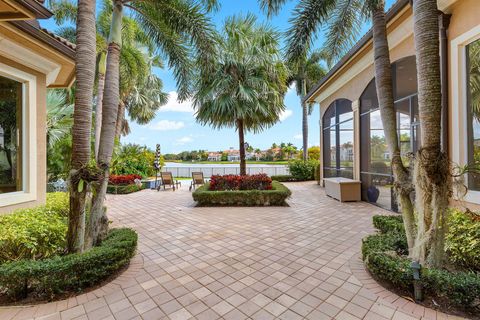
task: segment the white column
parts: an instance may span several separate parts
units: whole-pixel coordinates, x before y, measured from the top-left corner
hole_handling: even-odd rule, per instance
[[[353,125],[354,135],[354,156],[353,175],[354,180],[360,180],[360,150],[361,146],[360,137],[360,112],[359,108],[360,104],[360,100],[356,100],[352,102],[352,106],[354,121]]]

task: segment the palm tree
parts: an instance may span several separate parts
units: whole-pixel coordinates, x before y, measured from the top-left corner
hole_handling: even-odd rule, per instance
[[[293,63],[291,63],[290,69],[292,74],[289,79],[288,86],[294,84],[298,96],[300,97],[302,110],[302,131],[303,143],[302,147],[303,151],[303,160],[306,161],[308,157],[308,116],[312,114],[313,108],[307,105],[304,99],[306,95],[313,87],[317,83],[326,75],[327,71],[320,63],[325,58],[325,53],[320,51],[313,51],[308,57],[304,57]]]
[[[287,68],[280,58],[279,46],[279,36],[273,29],[266,25],[259,25],[252,14],[242,17],[238,16],[228,18],[223,27],[215,46],[214,60],[210,68],[201,72],[195,88],[194,103],[196,110],[196,120],[203,124],[208,124],[215,128],[228,127],[235,127],[238,132],[240,156],[240,174],[246,175],[244,130],[259,132],[271,126],[279,120],[279,115],[285,108],[283,100],[286,89]]]
[[[292,19],[292,24],[287,34],[287,61],[296,62],[310,50],[316,32],[320,26],[328,26],[327,38],[325,44],[326,61],[329,65],[343,55],[347,49],[351,47],[355,39],[361,30],[362,23],[368,19],[372,19],[375,76],[377,93],[383,126],[387,143],[391,154],[393,175],[395,180],[394,188],[402,210],[409,249],[414,248],[415,234],[415,222],[413,205],[410,195],[413,190],[409,172],[402,160],[398,141],[396,123],[396,113],[394,107],[391,67],[387,37],[385,10],[385,0],[299,0]],[[278,12],[287,0],[260,0],[261,5],[270,14]]]
[[[438,6],[436,0],[413,0],[414,29],[414,39],[416,51],[416,55],[418,90],[418,103],[420,122],[422,134],[421,139],[421,147],[416,154],[414,175],[416,200],[416,209],[418,216],[416,245],[412,255],[414,259],[433,267],[439,267],[443,263],[444,245],[447,212],[451,193],[451,174],[448,156],[441,148],[441,112],[442,106],[441,95],[439,43],[438,30]]]
[[[92,104],[93,90],[95,78],[95,50],[96,46],[95,29],[95,18],[96,0],[78,0],[78,4],[76,36],[76,87],[74,117],[72,132],[72,169],[70,177],[70,201],[69,222],[67,236],[67,250],[70,252],[79,252],[83,250],[85,227],[85,209],[86,191],[84,178],[88,170],[87,166],[90,160],[90,141],[92,121]]]
[[[47,144],[50,149],[60,140],[65,136],[70,133],[73,123],[73,119],[74,105],[68,102],[66,93],[61,90],[49,90],[47,93],[47,121],[46,125],[47,133]]]
[[[212,30],[205,13],[216,6],[216,0],[204,0],[200,2],[191,0],[113,0],[113,10],[109,34],[103,103],[102,126],[97,163],[102,172],[102,179],[95,188],[90,219],[89,239],[94,246],[106,235],[108,228],[108,220],[103,206],[108,182],[109,170],[119,121],[118,114],[121,99],[120,74],[121,70],[120,59],[123,39],[122,28],[125,6],[132,11],[135,19],[140,25],[149,39],[156,44],[155,49],[167,57],[170,66],[173,70],[179,89],[179,99],[184,99],[190,95],[190,86],[195,70],[192,60],[193,53],[200,62],[199,66],[208,67],[211,56],[213,44]]]

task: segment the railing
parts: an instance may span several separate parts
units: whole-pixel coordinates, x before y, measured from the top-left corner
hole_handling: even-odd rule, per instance
[[[240,170],[239,166],[232,167],[232,166],[219,165],[217,166],[199,167],[194,166],[170,167],[167,166],[162,168],[162,172],[172,172],[174,177],[191,177],[193,172],[202,172],[207,179],[213,175],[239,174]],[[255,174],[264,173],[270,176],[275,175],[289,175],[289,170],[287,166],[272,166],[270,165],[250,167],[247,164],[247,174]]]

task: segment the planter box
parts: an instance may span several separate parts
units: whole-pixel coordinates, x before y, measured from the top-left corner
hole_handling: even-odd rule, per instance
[[[286,186],[276,181],[272,181],[272,190],[246,190],[224,191],[209,191],[209,183],[197,189],[192,195],[194,200],[198,202],[199,205],[204,206],[286,206],[286,200],[291,196],[291,191]]]
[[[339,178],[328,178],[324,179],[325,186],[325,190],[327,195],[336,199],[342,202],[349,201],[361,201],[361,181],[338,177]]]

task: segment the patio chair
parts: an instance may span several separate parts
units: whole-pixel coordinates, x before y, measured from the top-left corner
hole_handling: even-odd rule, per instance
[[[203,172],[192,172],[192,179],[191,184],[189,188],[190,191],[196,188],[196,186],[203,185],[205,184],[205,180],[204,177]]]
[[[163,185],[163,188],[165,191],[167,186],[172,187],[173,191],[174,191],[181,186],[181,182],[177,181],[179,180],[174,180],[173,176],[171,172],[160,172],[161,182],[161,186],[160,184],[157,188],[157,190],[158,192]]]

